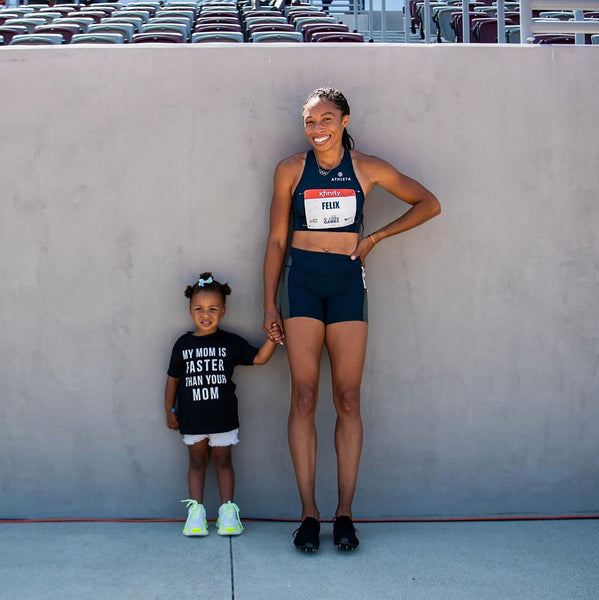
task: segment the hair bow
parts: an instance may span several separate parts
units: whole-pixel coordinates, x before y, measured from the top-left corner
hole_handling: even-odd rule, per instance
[[[199,287],[204,287],[205,284],[209,284],[213,283],[213,279],[212,277],[208,277],[210,278],[203,280],[205,279],[200,278],[197,283]]]

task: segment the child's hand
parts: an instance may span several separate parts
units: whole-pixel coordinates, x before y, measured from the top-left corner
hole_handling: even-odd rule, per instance
[[[166,412],[167,418],[167,427],[170,429],[179,429],[179,426],[177,414],[170,411]]]
[[[284,345],[284,334],[281,327],[276,322],[272,323],[268,331],[268,336],[270,340],[280,345]]]

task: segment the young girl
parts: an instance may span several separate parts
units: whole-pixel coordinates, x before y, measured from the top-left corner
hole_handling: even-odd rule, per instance
[[[275,324],[269,332],[268,338],[259,350],[238,335],[219,329],[219,324],[226,312],[225,299],[231,292],[230,285],[216,281],[210,272],[203,273],[197,282],[187,287],[184,294],[190,301],[190,312],[196,331],[186,333],[176,341],[171,355],[165,392],[165,405],[167,425],[170,429],[179,429],[188,448],[190,461],[188,475],[190,498],[184,501],[188,509],[188,517],[182,533],[188,536],[204,536],[208,534],[206,512],[203,503],[205,478],[210,456],[215,467],[222,504],[218,512],[217,533],[221,535],[240,535],[243,530],[238,507],[233,501],[234,489],[234,475],[231,446],[238,443],[238,409],[234,383],[231,378],[236,365],[263,365],[270,359],[278,343],[282,343],[279,327]]]

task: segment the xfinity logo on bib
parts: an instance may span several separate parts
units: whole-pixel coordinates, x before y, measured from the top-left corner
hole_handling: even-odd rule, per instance
[[[335,197],[341,196],[341,192],[338,190],[319,190],[319,195],[321,198],[334,196]]]
[[[331,178],[331,181],[351,181],[351,177],[344,177],[342,172],[338,172],[336,177]]]

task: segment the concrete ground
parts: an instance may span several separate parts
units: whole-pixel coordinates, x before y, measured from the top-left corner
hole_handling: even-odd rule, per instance
[[[357,523],[361,546],[352,553],[340,552],[332,545],[332,524],[323,522],[320,551],[315,554],[297,553],[292,544],[293,523],[246,521],[246,531],[236,539],[217,536],[211,523],[211,535],[205,538],[187,538],[181,534],[182,522],[138,523],[92,522],[0,523],[0,599],[5,600],[122,600],[126,599],[289,600],[401,600],[596,600],[599,596],[599,519],[575,520],[411,523]]]

